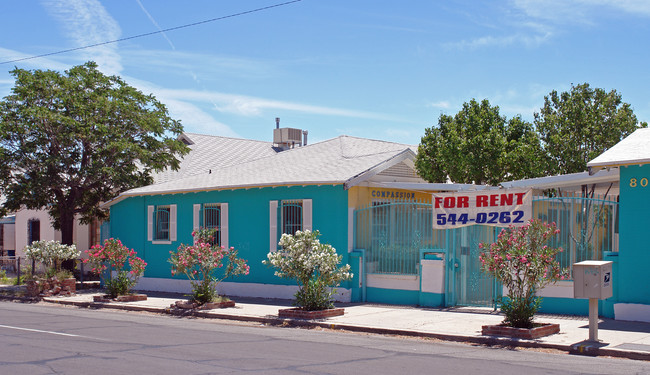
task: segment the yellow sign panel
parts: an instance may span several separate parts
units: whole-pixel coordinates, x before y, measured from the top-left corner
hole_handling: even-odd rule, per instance
[[[382,188],[362,187],[356,186],[349,190],[349,206],[356,208],[367,205],[373,202],[382,201],[417,201],[427,203],[431,203],[431,197],[430,193],[420,192],[410,190]]]

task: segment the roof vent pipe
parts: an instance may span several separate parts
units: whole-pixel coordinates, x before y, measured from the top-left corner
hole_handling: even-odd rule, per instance
[[[306,130],[304,130],[302,131],[303,135],[303,142],[302,146],[306,146],[307,145],[307,141],[308,131]]]
[[[280,122],[280,118],[278,117],[275,118],[276,124],[276,129],[279,129]]]

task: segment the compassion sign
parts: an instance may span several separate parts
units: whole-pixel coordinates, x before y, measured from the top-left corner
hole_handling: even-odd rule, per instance
[[[500,226],[506,227],[510,225],[521,226],[532,218],[532,189],[503,189],[499,190],[474,192],[438,193],[432,194],[433,216],[433,229],[445,229],[477,224]]]

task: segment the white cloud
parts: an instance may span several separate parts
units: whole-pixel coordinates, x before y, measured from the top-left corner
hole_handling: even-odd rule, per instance
[[[189,74],[198,77],[211,77],[217,75],[229,77],[239,77],[247,79],[262,79],[274,74],[272,63],[262,62],[249,59],[226,56],[220,56],[207,53],[198,53],[178,51],[147,50],[140,49],[124,51],[124,59],[125,65],[139,67],[146,66],[149,71],[160,71],[165,73],[174,72],[181,74]]]
[[[595,2],[610,6],[615,7],[630,13],[639,15],[650,16],[650,3],[646,0],[596,0]]]
[[[209,114],[199,108],[194,104],[170,98],[163,95],[156,98],[168,107],[171,118],[181,119],[183,127],[186,131],[240,138],[242,138],[228,126],[216,120]]]
[[[221,112],[245,116],[261,116],[267,110],[285,110],[312,114],[358,118],[392,121],[402,121],[394,116],[384,114],[329,107],[320,106],[291,102],[268,99],[242,95],[205,91],[199,91],[182,89],[178,90],[162,88],[157,88],[156,92],[166,97],[175,99],[209,103],[214,105],[215,109]]]
[[[440,102],[436,102],[430,103],[426,106],[430,107],[443,109],[447,109],[450,108],[451,105],[449,101],[438,101]]]
[[[512,8],[501,23],[502,35],[486,35],[445,44],[447,48],[470,50],[488,47],[507,47],[521,45],[529,48],[537,46],[547,42],[566,26],[579,24],[592,26],[596,24],[596,17],[603,14],[608,15],[613,10],[645,17],[650,16],[650,1],[644,0],[548,0],[544,1],[534,0],[511,0]]]
[[[554,22],[559,24],[576,23],[582,23],[593,24],[593,18],[598,11],[603,11],[603,8],[610,8],[605,11],[613,9],[639,16],[650,16],[650,3],[646,0],[548,0],[544,1],[534,0],[513,0],[512,2],[515,8],[521,11],[527,16],[532,18]]]
[[[46,0],[42,2],[48,11],[61,25],[73,42],[73,47],[80,47],[104,42],[119,39],[121,35],[121,30],[118,24],[97,0],[70,0],[64,1]],[[100,70],[108,74],[118,74],[122,71],[121,58],[117,51],[117,43],[111,43],[78,51],[82,56],[84,60],[93,60],[99,65]]]
[[[528,47],[535,47],[547,41],[553,36],[553,32],[539,24],[533,23],[527,23],[520,25],[530,30],[523,30],[514,32],[513,34],[501,36],[484,36],[468,40],[464,40],[457,42],[448,43],[444,44],[444,47],[464,50],[468,49],[471,50],[480,48],[496,46],[499,47],[508,47],[514,45],[522,45]]]

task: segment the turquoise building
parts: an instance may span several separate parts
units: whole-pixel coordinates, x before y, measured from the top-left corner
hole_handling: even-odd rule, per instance
[[[201,227],[218,228],[218,240],[221,246],[234,246],[251,267],[250,274],[220,284],[220,292],[229,295],[292,298],[296,288],[291,281],[277,278],[273,270],[261,264],[269,251],[276,251],[281,234],[308,229],[321,231],[321,241],[332,244],[343,257],[343,263],[359,264],[359,258],[353,255],[353,211],[359,204],[368,204],[372,193],[386,196],[386,189],[370,187],[392,182],[424,183],[414,172],[415,152],[408,145],[344,136],[306,146],[300,138],[300,129],[276,129],[277,136],[274,143],[184,134],[183,139],[193,150],[183,161],[181,171],[170,175],[167,181],[124,192],[106,204],[110,209],[110,234],[138,252],[149,265],[137,288],[145,290],[190,291],[189,282],[181,277],[172,277],[168,260],[170,251],[176,250],[180,244],[192,244],[192,230]],[[355,282],[359,283],[359,272],[356,277],[339,288],[338,300],[351,301]],[[402,190],[388,189],[389,195],[405,196]],[[298,136],[289,134],[284,130],[296,130]],[[222,165],[214,165],[217,158]],[[204,144],[195,144],[198,139]]]
[[[614,261],[613,279],[614,295],[612,300],[615,319],[643,321],[650,322],[650,271],[650,246],[646,236],[650,223],[650,128],[639,129],[607,151],[588,163],[591,173],[604,169],[619,170],[620,174],[619,233],[619,251],[610,259]]]
[[[149,264],[138,286],[142,290],[189,292],[189,282],[181,277],[171,277],[168,252],[192,241],[191,231],[200,227],[214,227],[219,229],[218,241],[225,246],[235,246],[251,267],[251,274],[221,283],[219,292],[227,295],[279,298],[292,298],[297,286],[290,281],[277,278],[273,270],[262,265],[267,253],[277,250],[280,235],[300,229],[320,230],[321,240],[334,246],[356,276],[338,289],[337,300],[432,306],[495,306],[496,300],[504,293],[502,287],[480,270],[478,243],[493,242],[501,228],[479,225],[443,230],[433,229],[432,192],[494,191],[503,192],[510,188],[531,189],[534,195],[532,207],[534,217],[557,222],[562,232],[555,244],[565,249],[559,260],[565,268],[583,260],[611,260],[614,264],[614,296],[599,303],[601,316],[632,320],[650,320],[650,294],[645,287],[650,280],[645,268],[650,262],[644,235],[650,204],[648,192],[650,175],[650,134],[646,129],[639,130],[605,153],[589,163],[590,172],[500,183],[499,187],[427,183],[416,174],[414,166],[415,152],[413,146],[346,136],[308,145],[300,130],[283,128],[274,132],[274,143],[188,134],[182,138],[193,150],[183,161],[181,171],[167,173],[160,183],[124,192],[107,204],[111,211],[110,234],[138,252]],[[573,280],[565,280],[541,290],[542,312],[587,315],[589,301],[573,298]],[[543,193],[550,189],[556,192],[551,198]]]

